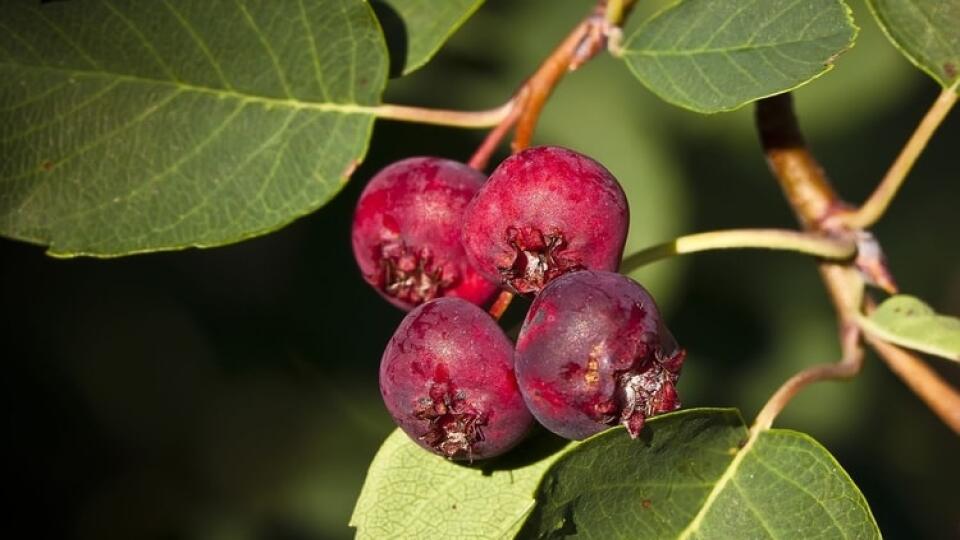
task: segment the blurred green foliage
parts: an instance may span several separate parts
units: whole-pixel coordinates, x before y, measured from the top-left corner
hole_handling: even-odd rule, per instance
[[[367,178],[386,163],[412,155],[430,154],[465,160],[483,136],[477,132],[380,122],[367,159],[346,190],[327,207],[274,234],[230,247],[109,260],[49,260],[38,247],[3,241],[0,290],[8,318],[3,327],[6,408],[14,455],[8,476],[17,495],[10,512],[42,538],[350,538],[346,524],[370,459],[392,426],[379,399],[376,374],[381,352],[402,314],[378,298],[359,278],[349,248],[351,210]],[[751,108],[716,116],[701,116],[671,107],[649,94],[616,59],[604,56],[569,76],[548,106],[535,142],[570,146],[598,158],[618,176],[628,192],[633,211],[629,245],[635,249],[682,233],[732,227],[794,227],[794,219],[766,167],[751,127]],[[658,296],[673,331],[690,352],[679,391],[686,406],[737,406],[750,419],[780,382],[804,365],[833,360],[839,354],[833,314],[812,261],[788,254],[746,252],[697,255],[652,266],[637,275]],[[953,538],[960,532],[959,441],[871,354],[861,377],[850,383],[826,383],[804,393],[786,410],[777,425],[808,432],[831,450],[863,490],[887,537]],[[841,193],[850,201],[861,201],[881,176],[937,92],[937,84],[912,68],[883,38],[860,1],[852,3],[862,32],[855,48],[840,58],[835,70],[795,94],[807,137]],[[387,101],[443,107],[484,108],[504,100],[590,6],[590,1],[489,1],[426,69],[391,84]],[[875,228],[903,290],[922,297],[941,313],[960,314],[960,256],[956,207],[960,196],[960,120],[955,113],[942,127],[886,217]],[[954,384],[960,384],[957,367],[930,360]],[[638,19],[665,2],[641,3]],[[518,302],[507,318],[519,321],[525,306]]]

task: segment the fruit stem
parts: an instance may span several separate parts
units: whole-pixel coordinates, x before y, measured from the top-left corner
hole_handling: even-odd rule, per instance
[[[927,145],[930,139],[957,101],[960,80],[951,87],[944,88],[925,115],[876,189],[859,209],[841,214],[836,218],[840,223],[850,228],[862,229],[872,225],[883,216],[915,163]]]
[[[502,107],[494,110],[502,114],[497,121],[482,127],[495,126],[471,158],[468,164],[477,171],[485,169],[493,152],[512,127],[516,126],[512,147],[512,152],[517,152],[529,146],[542,109],[553,90],[566,73],[579,67],[604,49],[611,35],[618,35],[619,26],[628,15],[637,0],[599,0],[592,12],[573,29],[517,91],[509,102]]]
[[[769,167],[783,188],[787,199],[802,225],[809,230],[832,233],[851,231],[836,223],[849,206],[838,197],[815,159],[806,147],[793,110],[792,99],[788,93],[759,100],[756,107],[756,124]],[[767,429],[786,404],[801,390],[808,385],[822,380],[853,377],[863,361],[859,349],[861,334],[857,321],[861,307],[872,308],[872,299],[864,297],[864,276],[855,266],[821,262],[819,270],[840,319],[842,358],[839,363],[810,367],[788,380],[771,398],[758,415],[752,431]],[[936,372],[926,366],[916,357],[874,336],[867,335],[866,340],[884,359],[892,370],[949,426],[959,432],[957,414],[960,397]]]
[[[503,289],[489,309],[488,312],[495,320],[499,320],[505,312],[511,303],[514,297],[514,294]]]
[[[492,155],[501,141],[509,131],[513,127],[520,115],[521,109],[517,104],[525,99],[526,90],[522,88],[515,98],[510,101],[511,105],[509,113],[488,134],[468,162],[468,166],[481,172],[485,170]]]
[[[515,100],[511,99],[504,104],[494,108],[480,111],[465,111],[424,108],[402,105],[384,104],[370,109],[379,118],[400,121],[467,128],[488,128],[499,124],[512,114],[515,107]]]
[[[518,96],[522,93],[524,97],[520,106],[521,110],[512,144],[512,151],[517,152],[529,146],[543,107],[553,90],[566,73],[576,69],[591,59],[606,47],[608,37],[630,11],[626,7],[633,2],[612,1],[613,7],[604,0],[600,0],[590,14],[574,28],[524,84]],[[616,15],[613,19],[607,18]]]
[[[699,233],[680,237],[664,243],[644,249],[625,258],[620,267],[621,273],[628,273],[647,264],[666,258],[678,255],[712,250],[746,248],[781,250],[813,255],[821,258],[835,260],[848,260],[856,256],[857,248],[854,242],[820,235],[789,230],[767,229],[736,229]]]

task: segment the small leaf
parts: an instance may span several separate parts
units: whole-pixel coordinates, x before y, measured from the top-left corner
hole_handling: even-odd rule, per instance
[[[418,69],[428,62],[450,36],[483,4],[483,0],[372,0],[371,3],[384,29],[391,55],[391,75],[406,75]]]
[[[868,0],[868,5],[885,33],[894,45],[913,63],[922,70],[926,72],[946,88],[953,86],[960,78],[960,0]]]
[[[378,105],[386,81],[387,55],[382,34],[370,7],[364,0],[305,0],[280,2],[261,0],[77,0],[42,4],[32,0],[0,0],[0,183],[0,234],[50,246],[50,254],[111,256],[150,251],[226,244],[271,231],[321,206],[342,188],[349,174],[365,154],[374,119],[372,106]]]
[[[638,78],[664,100],[698,112],[709,113],[735,109],[751,101],[790,90],[806,83],[831,69],[835,58],[851,46],[857,31],[847,6],[841,0],[744,0],[740,2],[707,0],[681,0],[644,23],[624,44],[624,59]]]
[[[805,434],[780,429],[765,431],[741,448],[749,435],[737,411],[730,410],[692,409],[653,418],[635,442],[620,429],[606,431],[566,451],[550,468],[537,491],[537,507],[520,534],[525,537],[644,538],[880,538],[880,533],[865,499],[841,467],[825,449]]]
[[[515,534],[534,505],[533,493],[545,470],[567,442],[542,432],[500,459],[467,465],[449,461],[428,452],[414,443],[401,430],[395,430],[387,439],[374,458],[349,524],[357,529],[357,538],[510,538]]]
[[[937,314],[933,309],[918,298],[907,295],[896,295],[887,299],[866,319],[861,319],[867,330],[887,341],[912,349],[960,362],[960,319]]]

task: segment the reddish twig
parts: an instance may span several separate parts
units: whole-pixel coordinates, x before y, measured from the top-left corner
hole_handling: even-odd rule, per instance
[[[942,379],[939,374],[914,354],[870,334],[865,334],[865,339],[892,371],[899,376],[910,389],[949,427],[960,436],[960,394]]]
[[[490,131],[468,162],[470,167],[481,172],[485,170],[493,153],[495,152],[497,147],[519,118],[522,108],[517,104],[524,102],[526,95],[526,90],[522,88],[520,92],[511,101],[512,106],[510,111],[496,127]]]
[[[590,15],[573,29],[523,86],[525,96],[512,145],[513,152],[517,152],[529,146],[543,107],[553,90],[566,73],[579,67],[605,48],[610,29],[615,27],[613,23],[609,22],[604,18],[605,2],[601,1]]]
[[[814,383],[827,380],[849,379],[855,376],[861,371],[864,354],[859,342],[860,338],[859,329],[854,325],[847,325],[843,327],[841,338],[842,357],[839,362],[815,365],[805,369],[794,375],[783,384],[767,402],[758,414],[751,429],[754,432],[769,429],[775,419],[797,393],[807,386]]]
[[[804,228],[830,235],[854,237],[860,243],[863,230],[844,226],[837,218],[849,212],[849,206],[839,198],[811,152],[807,149],[794,114],[791,95],[783,94],[761,100],[757,103],[756,116],[760,139],[771,170],[780,183],[787,199]],[[861,308],[865,279],[878,280],[889,288],[894,288],[892,278],[882,259],[882,255],[877,244],[873,246],[877,253],[867,261],[857,260],[857,267],[825,263],[820,264],[821,274],[839,316],[845,357],[840,363],[811,368],[801,372],[788,381],[764,408],[757,425],[761,429],[768,427],[776,415],[794,395],[807,385],[820,380],[851,377],[859,370],[860,361],[848,342],[854,334],[858,342],[860,334],[855,318]],[[960,413],[960,397],[939,375],[914,356],[900,348],[868,335],[866,340],[886,361],[891,368],[947,425],[956,430]]]

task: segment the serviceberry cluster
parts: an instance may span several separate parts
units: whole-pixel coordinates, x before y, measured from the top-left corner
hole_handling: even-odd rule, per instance
[[[653,298],[640,284],[615,272],[622,257],[629,217],[625,195],[615,177],[595,160],[563,147],[538,147],[521,151],[502,162],[489,178],[461,163],[433,157],[411,157],[386,167],[371,180],[359,199],[353,225],[353,249],[364,279],[391,303],[409,312],[388,343],[380,365],[380,389],[388,410],[399,426],[422,447],[456,461],[494,457],[517,445],[536,420],[552,432],[570,439],[582,439],[616,424],[623,424],[632,437],[637,437],[647,417],[680,407],[675,386],[685,354],[663,324]],[[494,318],[481,308],[501,289],[534,298],[514,347]]]

